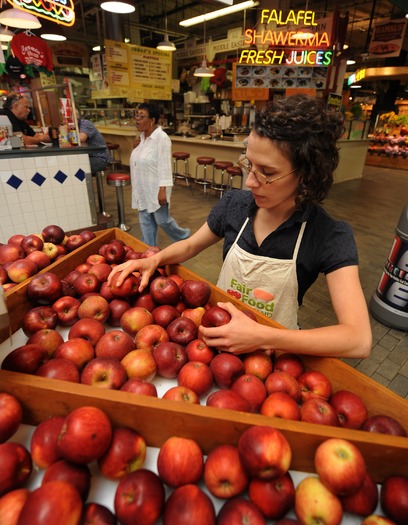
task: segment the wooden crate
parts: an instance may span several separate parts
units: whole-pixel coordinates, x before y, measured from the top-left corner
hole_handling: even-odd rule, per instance
[[[88,386],[0,370],[0,390],[12,393],[22,402],[25,408],[24,421],[29,424],[36,424],[52,415],[65,415],[74,408],[85,405],[98,406],[107,413],[115,425],[126,425],[140,432],[151,446],[159,447],[171,434],[195,438],[206,453],[220,443],[236,443],[243,430],[252,425],[267,425],[280,429],[288,439],[293,451],[292,469],[307,472],[314,472],[313,461],[315,450],[321,442],[330,437],[341,437],[355,443],[363,453],[369,470],[378,483],[391,474],[408,475],[408,438],[385,435],[292,421],[183,403],[141,396],[118,391],[105,391]],[[333,358],[319,358],[302,356],[307,369],[319,370],[330,378],[334,390],[348,389],[361,396],[367,407],[369,415],[386,414],[398,420],[408,431],[408,402],[341,361]],[[137,250],[144,251],[146,245],[118,229],[112,229],[98,234],[96,239],[47,268],[62,277],[92,254],[97,252],[101,245],[113,239],[121,239]],[[21,327],[22,316],[33,306],[27,301],[25,292],[28,281],[7,292],[6,300],[12,319],[11,325],[13,333]],[[245,305],[211,284],[212,291],[211,302],[230,301],[241,309]],[[178,264],[167,268],[168,273],[176,273],[186,278],[205,280]],[[283,329],[280,325],[257,313],[257,322]],[[8,334],[3,334],[3,342]]]

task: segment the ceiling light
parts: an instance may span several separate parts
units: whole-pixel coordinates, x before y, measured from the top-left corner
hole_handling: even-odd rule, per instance
[[[60,25],[56,23],[50,22],[44,20],[40,33],[41,38],[45,40],[56,41],[65,41],[66,38]]]
[[[42,25],[37,17],[17,8],[13,8],[4,10],[0,14],[0,24],[7,26],[12,27],[23,29],[39,29]]]
[[[218,18],[224,16],[247,9],[257,6],[260,2],[253,0],[249,0],[243,2],[239,4],[229,6],[215,11],[184,20],[178,23],[183,27],[187,27]]]
[[[101,47],[100,45],[96,45],[92,47],[92,51],[99,52],[97,51],[101,51]]]
[[[8,45],[3,43],[1,43],[1,48],[2,50],[6,50],[8,49]]]
[[[125,0],[108,0],[106,1],[102,1],[101,6],[102,9],[109,12],[119,14],[129,14],[135,12],[135,6]]]
[[[193,76],[200,77],[213,77],[214,75],[214,70],[208,67],[205,57],[202,61],[201,67],[196,69],[193,74]]]
[[[169,37],[167,33],[166,33],[164,37],[164,40],[157,45],[157,49],[164,51],[175,51],[176,49],[176,47],[174,43],[169,41]]]
[[[301,40],[308,39],[308,38],[312,38],[316,35],[310,29],[304,28],[302,28],[295,31],[294,38]]]
[[[1,27],[0,28],[0,41],[3,42],[7,42],[11,41],[15,34],[6,27],[5,28]]]
[[[348,87],[351,89],[362,88],[362,85],[357,84],[353,84]]]
[[[354,59],[350,58],[351,59],[347,59],[346,64],[347,65],[352,65],[356,63],[356,61]]]

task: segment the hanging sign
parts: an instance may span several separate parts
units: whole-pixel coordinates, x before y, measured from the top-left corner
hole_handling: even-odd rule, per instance
[[[385,23],[377,24],[373,31],[371,40],[368,51],[370,55],[370,58],[377,58],[394,57],[399,56],[401,51],[408,21],[405,19],[398,19],[396,20],[391,20]]]
[[[75,24],[75,11],[73,0],[6,0],[13,7],[20,9],[38,17],[44,18],[53,22],[69,27]]]

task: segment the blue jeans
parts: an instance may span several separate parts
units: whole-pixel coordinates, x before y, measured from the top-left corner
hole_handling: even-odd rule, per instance
[[[142,234],[142,241],[150,246],[158,246],[158,226],[160,226],[164,231],[173,241],[177,241],[185,239],[190,236],[190,228],[181,228],[171,216],[169,212],[169,204],[161,205],[158,210],[152,213],[147,212],[147,210],[143,210],[139,211],[139,222]]]

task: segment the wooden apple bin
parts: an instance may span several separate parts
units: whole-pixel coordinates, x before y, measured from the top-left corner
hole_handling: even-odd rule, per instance
[[[142,434],[150,446],[159,447],[169,436],[176,435],[195,438],[206,454],[220,443],[236,444],[242,432],[248,427],[254,425],[267,425],[280,429],[286,436],[291,446],[293,455],[291,469],[306,472],[314,472],[313,458],[316,448],[324,440],[331,437],[339,437],[352,441],[363,453],[369,471],[380,484],[388,475],[402,474],[408,477],[408,438],[292,421],[258,415],[170,401],[146,396],[138,396],[121,391],[103,390],[90,386],[0,370],[0,391],[6,391],[15,395],[25,407],[24,422],[35,425],[52,415],[63,415],[80,406],[89,405],[97,406],[105,411],[115,425],[129,426]],[[307,368],[320,371],[329,377],[334,390],[348,389],[359,395],[364,400],[370,416],[377,414],[386,414],[398,420],[408,431],[408,403],[396,394],[339,360],[331,358],[302,357]],[[120,229],[114,228],[97,234],[96,238],[44,270],[53,272],[62,278],[90,255],[96,253],[103,244],[113,239],[120,239],[138,251],[143,251],[148,247]],[[26,298],[27,280],[6,293],[6,301],[11,317],[11,333],[20,328],[23,316],[32,306]],[[211,302],[230,301],[240,309],[244,304],[212,285]],[[177,273],[185,279],[205,280],[179,264],[166,269],[171,273]],[[258,322],[284,329],[280,325],[255,312]],[[8,338],[10,334],[5,330],[0,333],[0,343]]]

